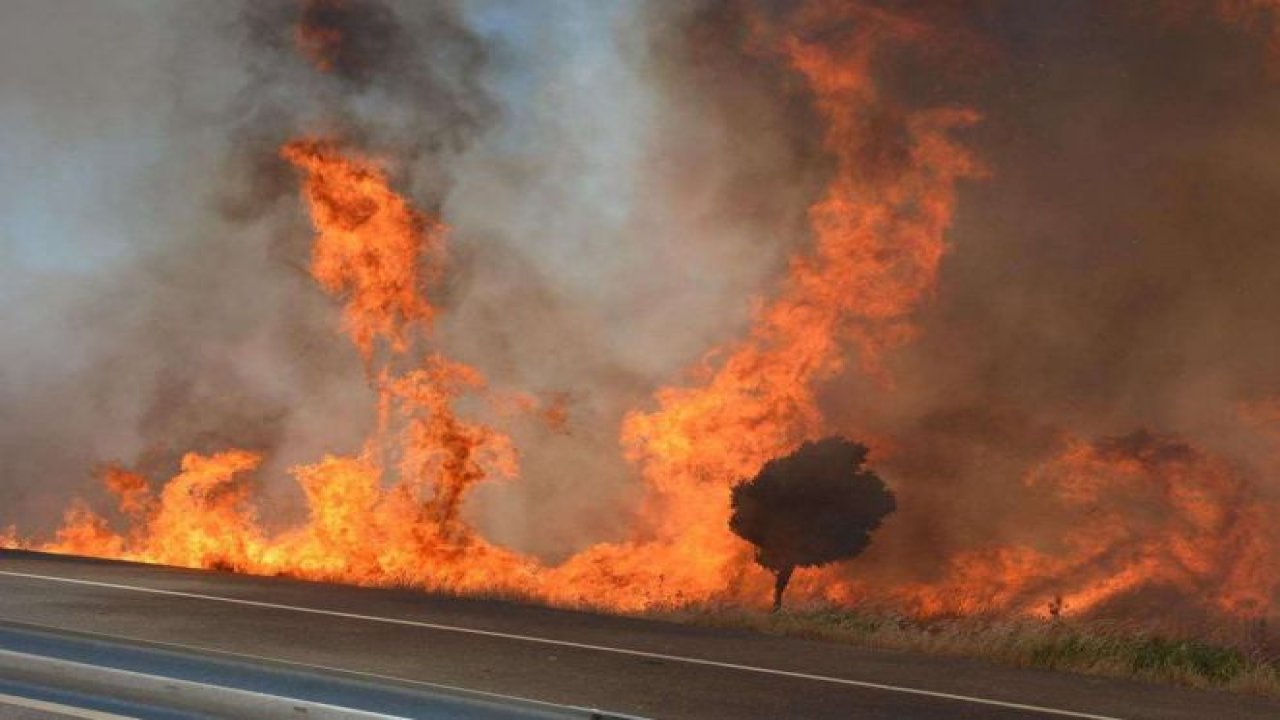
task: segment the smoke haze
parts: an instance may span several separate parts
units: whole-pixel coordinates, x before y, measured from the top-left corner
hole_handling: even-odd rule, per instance
[[[553,12],[521,2],[97,3],[9,2],[0,37],[0,293],[0,524],[47,536],[72,495],[102,501],[92,468],[116,460],[155,480],[173,475],[183,454],[236,447],[265,453],[261,490],[278,523],[303,513],[287,469],[325,455],[358,453],[377,418],[359,351],[340,341],[339,311],[308,277],[310,229],[279,147],[295,134],[335,135],[387,159],[394,188],[452,227],[433,343],[484,372],[495,389],[565,400],[565,432],[524,417],[499,418],[523,455],[517,481],[480,485],[465,508],[486,539],[555,562],[600,542],[629,540],[643,500],[642,471],[618,447],[624,415],[652,409],[658,388],[697,383],[705,355],[744,338],[798,253],[812,247],[811,209],[838,172],[814,90],[768,44],[770,22],[816,47],[869,20],[820,13],[786,26],[786,3],[564,2]],[[876,364],[852,341],[843,368],[815,390],[827,430],[870,442],[873,465],[900,498],[864,559],[809,580],[810,584],[943,583],[961,555],[1013,542],[1051,551],[1080,517],[1045,478],[1140,455],[1142,477],[1232,475],[1219,483],[1238,506],[1280,501],[1269,399],[1278,397],[1280,273],[1280,95],[1265,33],[1199,3],[1026,2],[854,3],[926,51],[889,44],[869,65],[877,83],[856,123],[871,141],[859,151],[858,182],[899,178],[913,157],[917,111],[976,107],[982,122],[956,132],[987,172],[963,183],[934,286],[892,322]],[[1175,497],[1120,494],[1139,513],[1159,513]],[[1058,589],[1049,579],[1021,589],[1029,603]],[[1055,577],[1094,572],[1067,563]]]

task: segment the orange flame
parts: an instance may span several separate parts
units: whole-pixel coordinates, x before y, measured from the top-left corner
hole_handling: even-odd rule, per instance
[[[117,499],[120,511],[131,517],[138,517],[146,514],[153,501],[150,495],[150,490],[146,478],[117,464],[109,464],[101,469],[100,475],[105,486]]]
[[[949,109],[912,113],[897,110],[878,96],[870,72],[876,48],[912,38],[891,14],[854,12],[855,29],[837,43],[803,41],[806,23],[830,21],[831,7],[815,5],[820,12],[801,13],[777,42],[780,54],[805,82],[827,124],[825,144],[837,164],[827,192],[810,211],[815,249],[794,258],[777,298],[762,308],[747,339],[718,351],[725,359],[702,386],[660,390],[657,410],[630,414],[621,433],[628,457],[640,464],[652,495],[645,512],[647,534],[633,542],[593,547],[558,568],[548,569],[482,542],[458,514],[467,490],[485,477],[516,474],[516,453],[506,436],[453,412],[458,394],[484,388],[476,370],[433,354],[422,367],[399,376],[381,372],[382,425],[363,458],[335,458],[294,470],[307,498],[311,518],[304,526],[270,539],[254,522],[239,475],[258,463],[256,456],[235,452],[208,458],[188,456],[181,474],[166,484],[135,540],[106,533],[101,518],[77,511],[52,548],[136,557],[175,564],[228,567],[375,582],[407,578],[426,586],[473,587],[481,581],[538,594],[548,599],[627,608],[742,591],[755,595],[760,579],[742,545],[727,529],[728,487],[776,455],[821,430],[815,398],[817,384],[842,370],[845,344],[853,342],[865,368],[877,371],[881,354],[910,337],[909,316],[934,283],[959,179],[979,172],[975,162],[950,137],[952,130],[975,121],[973,112]],[[418,211],[391,189],[385,172],[374,162],[321,139],[288,142],[281,154],[305,173],[303,191],[316,232],[311,271],[322,287],[345,300],[344,326],[369,364],[379,340],[403,356],[412,327],[426,326],[435,312],[423,294],[440,275],[446,228]],[[874,120],[898,112],[905,131],[898,153],[884,158]],[[399,479],[386,488],[380,456],[395,456]],[[118,481],[132,507],[138,483]],[[553,404],[546,417],[557,424],[564,413]]]
[[[908,116],[904,158],[898,167],[868,169],[866,160],[880,139],[870,134],[868,119],[882,108],[869,75],[873,52],[887,28],[872,20],[836,47],[804,42],[793,34],[784,38],[784,56],[806,81],[827,124],[825,144],[838,165],[825,195],[809,212],[816,245],[812,253],[794,257],[780,296],[762,309],[747,340],[724,351],[726,359],[704,387],[661,390],[657,412],[631,414],[622,435],[630,455],[640,461],[659,496],[671,496],[669,505],[697,516],[674,517],[668,528],[699,526],[720,538],[712,546],[726,547],[727,486],[752,474],[765,462],[820,432],[822,419],[816,405],[816,385],[843,369],[845,340],[853,340],[866,368],[877,369],[881,354],[910,335],[909,316],[934,283],[955,198],[955,181],[978,172],[972,158],[949,138],[949,131],[975,121],[973,113],[960,110],[931,111]],[[690,492],[714,496],[714,505],[685,496]]]
[[[82,501],[77,500],[72,502],[64,514],[62,527],[58,529],[55,541],[44,548],[50,551],[62,553],[82,555],[97,555],[109,557],[119,557],[123,555],[124,547],[124,540],[112,530],[106,519],[96,514]]]
[[[302,139],[285,144],[280,153],[303,173],[303,194],[315,231],[311,273],[324,289],[344,301],[344,328],[363,356],[381,402],[378,428],[359,457],[330,456],[292,471],[306,498],[308,517],[303,524],[272,535],[258,524],[247,479],[261,459],[243,451],[184,457],[181,471],[153,498],[144,478],[115,467],[102,474],[135,529],[122,536],[80,502],[72,505],[57,538],[44,549],[368,584],[398,583],[461,592],[501,589],[553,602],[631,609],[723,598],[765,603],[770,582],[728,527],[730,487],[769,460],[826,431],[817,400],[823,384],[843,371],[851,348],[861,370],[890,384],[884,357],[914,334],[912,315],[934,288],[960,181],[983,171],[954,135],[979,119],[973,111],[956,108],[911,110],[882,95],[871,70],[884,49],[930,39],[929,28],[892,11],[857,3],[813,2],[776,28],[761,20],[752,39],[795,71],[825,124],[824,146],[834,162],[827,190],[808,211],[813,247],[793,257],[775,296],[761,305],[745,338],[715,350],[687,385],[658,390],[653,408],[627,415],[620,434],[626,457],[637,465],[650,492],[630,541],[596,545],[553,568],[486,542],[464,518],[465,496],[484,479],[518,476],[518,453],[507,435],[458,411],[464,398],[479,396],[492,408],[538,409],[528,396],[490,397],[482,373],[433,351],[416,358],[436,310],[425,297],[442,272],[447,228],[396,193],[380,163],[326,140]],[[797,595],[846,601],[886,598],[928,614],[996,609],[1032,613],[1057,594],[1071,610],[1084,611],[1140,587],[1170,585],[1195,594],[1226,613],[1262,613],[1276,594],[1274,506],[1255,496],[1245,474],[1229,463],[1173,437],[1140,434],[1101,442],[1070,441],[1061,454],[1027,473],[1026,484],[1054,499],[1068,532],[955,555],[941,580],[879,587],[827,570],[797,581]],[[336,40],[325,36],[299,43],[303,52],[325,58]],[[565,422],[564,402],[554,401],[543,412],[553,428]],[[0,536],[0,546],[21,544],[13,530]],[[398,367],[376,353],[383,346]]]
[[[368,362],[378,339],[386,340],[396,352],[406,350],[406,329],[415,322],[429,322],[435,312],[422,293],[441,275],[446,226],[416,211],[390,187],[384,172],[369,159],[341,152],[333,142],[309,139],[290,142],[281,150],[284,157],[306,173],[303,192],[318,234],[313,245],[311,271],[318,283],[329,293],[345,297],[344,318],[347,330]]]
[[[385,383],[383,401],[399,405],[401,417],[409,421],[403,430],[400,446],[404,451],[400,466],[402,476],[410,483],[430,487],[432,494],[423,509],[444,538],[470,533],[458,519],[462,499],[470,487],[489,476],[514,477],[518,471],[517,455],[509,438],[487,426],[461,420],[453,410],[453,401],[463,389],[483,387],[483,379],[475,369],[437,356],[430,357],[424,367]]]
[[[979,172],[974,162],[950,137],[952,130],[974,122],[973,112],[949,109],[909,113],[880,98],[870,74],[876,48],[910,40],[914,30],[886,13],[856,13],[853,31],[834,43],[802,40],[809,23],[830,21],[831,8],[817,5],[777,38],[778,53],[806,84],[827,124],[825,145],[837,163],[828,190],[810,211],[815,248],[794,258],[777,298],[763,307],[748,338],[717,353],[725,359],[702,386],[660,390],[657,410],[630,414],[621,433],[628,457],[640,464],[652,495],[644,514],[646,531],[633,542],[594,547],[554,569],[484,543],[459,515],[468,489],[487,477],[516,475],[516,453],[506,435],[457,415],[454,404],[463,392],[483,392],[484,380],[476,370],[434,354],[404,375],[382,369],[377,383],[383,407],[379,429],[362,458],[332,458],[294,470],[309,503],[308,523],[271,538],[254,523],[241,475],[258,463],[250,454],[234,452],[208,458],[191,455],[153,504],[143,500],[144,483],[112,475],[131,514],[146,506],[145,530],[123,539],[108,532],[102,519],[77,510],[52,548],[135,557],[161,562],[340,578],[356,582],[401,580],[454,589],[488,583],[557,600],[626,608],[736,593],[757,594],[760,578],[742,544],[727,530],[728,486],[821,428],[815,395],[817,384],[841,371],[846,343],[858,348],[863,367],[877,371],[881,355],[910,336],[909,316],[934,283],[959,179]],[[435,311],[423,296],[441,273],[446,228],[395,193],[379,164],[324,140],[306,139],[286,143],[281,154],[304,173],[303,193],[316,231],[311,270],[320,286],[344,299],[344,326],[370,366],[379,340],[404,357],[413,328],[426,329]],[[905,129],[896,153],[882,154],[875,128],[882,115],[893,115]],[[553,402],[545,414],[551,424],[563,423],[563,407]],[[396,467],[396,478],[385,477],[384,460]]]
[[[656,411],[631,413],[624,422],[622,439],[628,458],[640,465],[651,493],[644,515],[650,539],[592,548],[557,570],[557,578],[573,600],[587,587],[608,606],[630,608],[732,595],[765,598],[763,572],[753,569],[747,546],[728,531],[729,487],[757,471],[762,464],[821,432],[823,420],[815,402],[818,385],[843,369],[846,342],[853,341],[865,368],[878,372],[880,355],[911,336],[910,315],[934,284],[955,199],[956,181],[979,173],[978,165],[950,136],[952,130],[974,123],[977,115],[966,110],[948,109],[904,114],[905,136],[900,160],[867,167],[883,139],[874,135],[872,119],[893,109],[878,96],[870,71],[875,52],[887,43],[910,40],[905,24],[893,15],[863,12],[857,5],[811,4],[781,41],[781,55],[804,80],[826,122],[825,145],[837,164],[825,195],[809,210],[815,249],[793,258],[779,296],[758,312],[748,338],[710,354],[725,357],[718,367],[700,370],[708,379],[704,385],[659,390]],[[855,20],[854,29],[837,43],[802,41],[806,24],[834,19]]]
[[[145,478],[113,465],[102,470],[103,482],[116,494],[121,512],[135,521],[127,537],[113,533],[108,522],[81,503],[72,504],[54,542],[42,547],[50,551],[118,557],[167,564],[368,583],[404,582],[438,589],[475,590],[517,586],[533,576],[533,562],[487,544],[460,516],[468,489],[486,478],[517,475],[517,455],[509,437],[486,425],[461,418],[454,407],[463,394],[483,392],[486,380],[475,369],[433,353],[419,367],[400,374],[383,367],[377,381],[381,409],[378,429],[361,458],[327,456],[320,463],[292,470],[307,497],[308,521],[274,536],[258,525],[246,477],[261,461],[254,453],[231,451],[212,456],[186,455],[180,474],[165,483],[159,498],[151,498]],[[340,151],[334,142],[302,139],[285,145],[281,154],[305,172],[303,191],[316,230],[312,270],[317,281],[330,292],[346,295],[345,326],[369,364],[377,338],[389,341],[390,350],[404,356],[412,328],[424,330],[433,310],[420,293],[438,275],[445,227],[415,210],[391,188],[383,172],[370,159]],[[387,478],[382,459],[395,463],[396,478]]]
[[[961,554],[953,558],[946,578],[936,583],[895,588],[891,594],[925,614],[962,613],[984,610],[1035,612],[1043,608],[1046,598],[1060,597],[1066,611],[1084,612],[1136,588],[1174,588],[1185,597],[1197,598],[1225,613],[1258,617],[1266,612],[1280,584],[1271,551],[1276,539],[1267,519],[1277,510],[1256,496],[1239,469],[1176,438],[1141,432],[1125,437],[1089,443],[1071,439],[1062,454],[1029,472],[1025,482],[1051,492],[1063,514],[1054,525],[1069,528],[1049,542],[1019,544]]]
[[[249,506],[250,489],[242,475],[256,468],[261,459],[255,454],[240,451],[230,451],[206,457],[192,453],[183,458],[180,473],[166,484],[159,499],[139,520],[140,524],[127,539],[110,530],[108,522],[78,502],[71,506],[55,541],[43,548],[49,551],[117,557],[166,564],[248,570],[261,547],[260,534]],[[131,476],[119,497],[122,511],[140,514],[146,506],[137,503],[134,480]],[[119,486],[121,471],[108,471],[105,477]]]

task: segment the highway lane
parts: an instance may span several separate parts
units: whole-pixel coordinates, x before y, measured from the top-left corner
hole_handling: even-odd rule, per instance
[[[996,666],[980,661],[927,656],[486,601],[427,596],[411,592],[378,590],[0,551],[0,620],[174,645],[203,652],[229,653],[406,682],[428,682],[561,704],[585,706],[657,718],[1050,718],[1054,717],[1145,718],[1280,718],[1280,701]]]
[[[67,708],[108,713],[114,717],[172,720],[306,717],[315,720],[401,720],[405,718],[429,718],[433,720],[628,720],[583,708],[563,707],[421,683],[373,682],[363,678],[260,660],[249,661],[206,651],[183,650],[99,635],[36,628],[0,621],[0,696],[59,704],[59,712],[72,713]]]

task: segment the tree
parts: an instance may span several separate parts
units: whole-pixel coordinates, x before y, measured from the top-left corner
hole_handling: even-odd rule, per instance
[[[856,556],[870,544],[870,535],[897,506],[894,495],[874,472],[864,467],[868,449],[864,446],[841,437],[830,437],[819,441],[807,442],[790,455],[769,461],[754,478],[733,487],[730,528],[734,533],[756,546],[756,562],[775,574],[774,611],[781,609],[783,593],[796,567],[813,567]]]

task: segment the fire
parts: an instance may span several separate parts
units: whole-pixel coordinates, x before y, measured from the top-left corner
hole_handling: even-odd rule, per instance
[[[306,493],[309,517],[304,525],[276,539],[265,553],[261,571],[280,572],[302,577],[368,584],[385,584],[391,582],[454,592],[476,592],[526,583],[532,572],[530,561],[486,543],[456,518],[443,518],[439,491],[425,499],[420,489],[406,483],[385,487],[381,468],[370,459],[329,456],[314,465],[297,468],[293,472]]]
[[[104,486],[118,499],[119,510],[130,517],[138,517],[146,514],[152,502],[146,478],[117,464],[109,464],[99,472]]]
[[[304,192],[316,231],[312,272],[318,283],[334,294],[346,294],[346,327],[368,363],[376,339],[386,340],[392,355],[412,368],[401,373],[386,360],[374,384],[380,400],[379,426],[361,458],[328,457],[316,465],[294,469],[307,497],[308,523],[273,539],[263,551],[260,570],[373,584],[393,581],[458,592],[514,584],[530,574],[531,561],[484,542],[461,516],[464,498],[474,485],[490,477],[510,477],[518,474],[518,456],[509,438],[488,425],[463,418],[455,406],[464,395],[485,392],[487,382],[478,370],[434,352],[419,361],[413,358],[408,340],[412,331],[424,344],[434,310],[422,295],[441,274],[446,227],[437,220],[420,213],[390,187],[385,174],[369,159],[341,151],[331,142],[305,140],[288,143],[281,154],[305,173]]]
[[[441,222],[418,211],[390,187],[385,174],[369,159],[340,151],[334,142],[300,139],[286,144],[281,155],[305,173],[303,191],[316,232],[313,247],[312,275],[323,288],[346,298],[345,318],[347,329],[368,363],[372,358],[375,340],[386,340],[395,355],[408,352],[407,333],[414,328],[424,335],[435,310],[423,295],[440,276],[447,229]],[[397,376],[389,367],[382,370],[377,388],[381,402],[381,429],[370,445],[384,454],[399,451],[400,495],[422,499],[421,517],[442,540],[471,540],[471,531],[458,517],[466,490],[490,475],[513,476],[517,471],[516,451],[507,437],[486,426],[461,419],[453,407],[463,392],[485,389],[485,379],[476,369],[433,353],[417,368]],[[404,426],[394,443],[389,432],[398,423]],[[309,488],[311,502],[322,495]]]
[[[116,495],[120,513],[134,522],[127,536],[114,533],[109,522],[80,503],[73,504],[55,540],[41,549],[177,565],[373,584],[395,582],[458,592],[518,587],[532,583],[533,561],[485,542],[461,516],[466,493],[477,483],[492,477],[512,477],[518,473],[518,457],[510,438],[485,424],[463,418],[455,406],[466,395],[484,394],[487,382],[478,370],[434,352],[417,361],[410,352],[411,337],[425,343],[433,309],[422,295],[438,276],[446,227],[416,210],[391,188],[385,174],[368,158],[340,150],[335,142],[308,139],[289,142],[280,153],[304,173],[303,192],[315,228],[312,271],[320,287],[345,298],[344,326],[368,363],[380,365],[374,387],[381,407],[379,424],[361,457],[330,456],[292,471],[305,495],[309,518],[302,525],[273,533],[261,526],[252,496],[252,474],[262,460],[257,454],[233,450],[210,456],[186,455],[180,474],[164,483],[158,497],[152,497],[146,478],[116,465],[102,470],[103,483]],[[390,358],[375,358],[375,341],[386,341]],[[401,372],[391,366],[394,359],[412,368]],[[528,399],[523,410],[535,410],[538,403]]]
[[[114,532],[107,521],[93,512],[83,501],[74,501],[64,514],[63,525],[57,532],[56,540],[43,548],[51,552],[85,555],[96,555],[110,557],[123,557],[124,541]]]
[[[424,367],[391,381],[386,385],[384,398],[399,407],[402,418],[407,420],[400,446],[405,451],[401,463],[401,475],[408,479],[427,480],[433,492],[424,510],[443,537],[465,535],[470,531],[458,520],[462,500],[470,487],[490,476],[514,477],[518,471],[517,454],[509,438],[484,425],[463,420],[453,410],[455,397],[464,389],[483,387],[483,378],[472,368],[433,355]]]
[[[261,457],[244,451],[230,451],[210,456],[188,454],[182,459],[181,472],[167,483],[152,509],[140,518],[140,524],[128,538],[112,532],[107,521],[80,504],[73,504],[55,542],[43,548],[50,551],[108,556],[166,564],[248,570],[252,568],[261,546],[260,535],[249,502],[250,488],[244,476],[258,466]],[[118,470],[107,470],[106,481],[124,489],[119,495],[121,509],[134,515],[143,508],[138,497],[146,491],[137,488],[132,477],[122,485],[120,478],[129,474]]]
[[[420,213],[390,188],[385,173],[367,158],[340,151],[332,141],[306,139],[289,142],[281,151],[282,156],[306,173],[303,193],[318,233],[313,244],[311,270],[315,279],[326,291],[345,298],[344,320],[347,330],[368,362],[379,339],[387,342],[397,353],[406,350],[407,330],[412,324],[429,322],[435,312],[422,293],[440,276],[447,228],[437,220]]]
[[[747,339],[712,353],[726,358],[718,367],[702,369],[710,378],[701,386],[661,389],[656,411],[631,413],[623,425],[623,443],[629,458],[640,464],[653,493],[646,515],[658,540],[642,552],[661,556],[645,561],[671,583],[668,600],[705,598],[722,591],[752,567],[744,544],[727,532],[729,487],[823,429],[816,395],[820,383],[843,370],[846,344],[853,342],[864,368],[877,372],[881,354],[911,336],[910,315],[932,288],[945,247],[944,236],[955,204],[957,180],[979,174],[979,165],[952,137],[953,131],[977,121],[976,113],[960,109],[903,111],[880,99],[870,72],[877,48],[912,39],[889,17],[824,4],[781,33],[779,53],[806,83],[827,126],[824,143],[837,165],[825,194],[809,211],[815,248],[793,258],[778,297],[760,309]],[[905,130],[900,158],[870,167],[867,162],[883,140],[872,131],[879,113],[900,113]],[[803,39],[808,23],[833,19],[858,21],[839,41],[810,42]]]
[[[125,537],[112,534],[103,518],[75,509],[52,549],[128,557],[182,565],[223,567],[370,583],[399,581],[460,590],[487,583],[559,601],[632,608],[746,591],[761,582],[743,546],[727,530],[728,488],[762,463],[822,429],[815,398],[819,383],[843,369],[845,349],[852,342],[864,368],[877,371],[880,355],[910,337],[910,313],[927,296],[936,276],[959,179],[978,174],[978,165],[952,138],[953,131],[977,120],[973,112],[955,109],[910,111],[879,98],[870,68],[878,48],[912,41],[913,30],[886,14],[850,10],[851,29],[840,39],[807,40],[811,26],[845,12],[817,5],[774,32],[772,52],[803,80],[827,124],[824,142],[836,165],[827,191],[809,212],[815,247],[795,257],[775,299],[761,307],[748,338],[714,353],[725,360],[705,370],[706,384],[658,391],[656,410],[631,413],[621,432],[626,455],[639,465],[651,491],[643,529],[631,542],[593,547],[559,567],[548,568],[484,542],[460,515],[468,490],[483,479],[517,475],[518,456],[507,435],[459,415],[455,407],[462,394],[486,392],[480,372],[433,352],[415,361],[436,310],[425,297],[442,273],[447,228],[440,220],[419,211],[393,189],[381,164],[328,139],[304,138],[286,143],[280,154],[303,173],[302,193],[315,229],[311,272],[320,286],[344,301],[344,328],[376,375],[383,418],[361,457],[331,457],[294,471],[309,504],[306,524],[272,536],[256,524],[245,478],[260,459],[235,451],[211,457],[191,456],[153,501],[136,477],[119,470],[108,474],[127,515],[141,516],[139,529]],[[905,127],[897,153],[884,157],[875,129],[883,115]],[[300,29],[303,52],[332,49],[335,37],[312,34],[305,20]],[[552,401],[543,415],[553,428],[565,422],[564,402]],[[380,343],[406,372],[376,354]]]
[[[261,538],[250,503],[251,489],[247,476],[258,467],[262,459],[254,453],[233,450],[209,456],[189,454],[183,458],[180,473],[164,485],[155,512],[149,517],[141,551],[149,561],[171,564],[240,569],[252,567],[254,557],[260,552]]]
[[[303,200],[314,230],[310,270],[318,286],[342,303],[342,328],[364,360],[380,409],[378,424],[357,456],[330,455],[291,470],[306,502],[306,520],[286,529],[265,528],[254,500],[254,474],[263,458],[242,450],[184,457],[180,472],[153,490],[151,480],[118,465],[100,472],[130,529],[123,533],[83,503],[73,503],[52,543],[22,543],[13,529],[0,534],[0,547],[31,545],[53,551],[374,585],[393,583],[454,592],[502,590],[549,602],[626,610],[712,600],[765,604],[770,580],[728,528],[730,488],[769,460],[829,431],[818,402],[825,383],[852,369],[894,386],[885,359],[914,335],[913,314],[931,298],[962,181],[981,177],[984,168],[958,137],[980,117],[967,107],[906,107],[879,87],[874,68],[884,53],[935,41],[934,30],[905,14],[862,3],[812,2],[780,21],[757,18],[749,40],[754,50],[788,68],[824,124],[822,143],[832,165],[825,191],[807,211],[812,245],[793,256],[771,298],[761,299],[746,337],[712,350],[683,383],[657,390],[652,406],[626,415],[619,439],[649,493],[629,540],[591,546],[556,567],[488,542],[466,519],[466,498],[480,482],[519,478],[520,456],[511,437],[481,416],[536,413],[552,431],[567,432],[568,397],[542,404],[526,394],[495,392],[478,369],[446,356],[432,341],[433,293],[444,274],[449,227],[395,190],[392,162],[350,147],[340,138],[297,137],[281,146],[279,155],[299,172]],[[1027,472],[1025,485],[1052,500],[1062,532],[1051,538],[1028,536],[954,555],[940,579],[883,586],[826,570],[797,582],[796,595],[842,602],[885,599],[927,614],[989,609],[1032,614],[1057,595],[1069,610],[1083,612],[1140,588],[1173,587],[1228,614],[1264,614],[1277,591],[1272,504],[1256,495],[1245,470],[1174,436],[1139,433],[1108,440],[1070,439],[1061,453]],[[337,0],[306,2],[295,42],[318,71],[333,72],[346,39],[326,15],[346,7]],[[1273,4],[1236,2],[1223,6],[1250,12]]]
[[[1043,609],[1047,598],[1060,597],[1066,611],[1084,612],[1137,588],[1172,588],[1185,597],[1195,598],[1224,613],[1245,616],[1263,616],[1280,586],[1272,550],[1277,539],[1268,525],[1277,508],[1256,495],[1240,469],[1175,437],[1142,432],[1093,442],[1070,439],[1059,456],[1033,469],[1024,479],[1028,485],[1048,491],[1063,514],[1053,522],[1068,529],[1047,542],[1019,544],[961,554],[952,559],[947,577],[938,583],[898,588],[896,596],[922,614],[963,613],[979,610],[1033,613]]]

